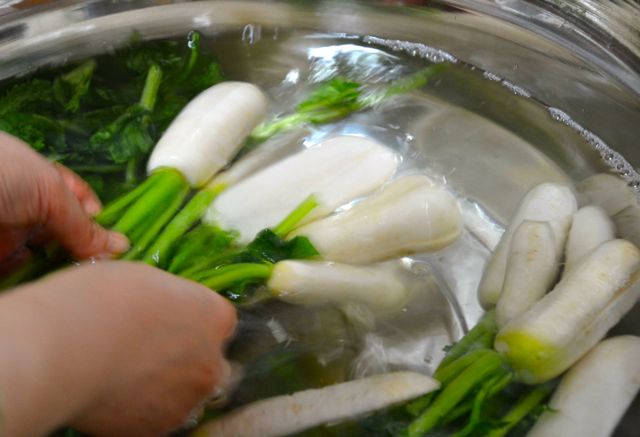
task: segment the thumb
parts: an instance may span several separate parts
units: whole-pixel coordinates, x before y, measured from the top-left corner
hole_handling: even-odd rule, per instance
[[[81,259],[101,255],[115,255],[125,252],[129,247],[129,243],[126,237],[119,233],[106,230],[91,219],[80,201],[68,188],[62,177],[58,174],[54,182],[49,181],[39,190],[42,209],[44,213],[43,224],[53,237],[57,241],[75,257]]]

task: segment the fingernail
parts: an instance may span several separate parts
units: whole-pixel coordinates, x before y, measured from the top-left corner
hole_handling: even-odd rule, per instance
[[[129,250],[130,246],[129,241],[126,236],[120,233],[114,232],[110,232],[108,241],[107,246],[108,251],[115,254],[120,254],[125,252]]]
[[[100,203],[93,199],[89,199],[85,204],[84,206],[85,212],[91,216],[95,216],[96,215],[100,212],[102,208]]]

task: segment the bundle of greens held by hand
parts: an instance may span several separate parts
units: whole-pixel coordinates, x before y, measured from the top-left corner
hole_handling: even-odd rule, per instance
[[[212,247],[229,252],[234,238],[217,232],[207,236],[199,223],[206,209],[221,191],[221,186],[207,185],[193,192],[184,177],[171,169],[154,172],[139,184],[138,177],[152,148],[172,120],[189,101],[200,92],[222,80],[219,64],[210,56],[200,53],[200,34],[191,32],[186,47],[174,41],[164,41],[135,44],[121,52],[86,61],[71,70],[41,73],[36,77],[10,84],[0,100],[0,128],[21,138],[50,158],[66,165],[88,179],[103,199],[111,199],[115,194],[124,193],[107,204],[97,220],[100,224],[124,233],[130,240],[132,249],[123,258],[142,261],[166,269],[180,265],[195,265],[196,260],[215,266],[237,263],[242,257],[238,255],[228,258],[216,253],[211,260],[201,261],[202,256],[193,248],[203,248],[203,241],[216,240]],[[279,116],[258,126],[247,140],[247,147],[254,148],[274,135],[306,125],[332,122],[355,112],[371,108],[387,98],[423,86],[431,76],[441,71],[445,65],[434,65],[372,92],[361,84],[339,77],[317,84],[305,100],[296,105],[292,113]],[[4,288],[42,274],[49,269],[45,259],[27,266],[3,284]],[[53,251],[59,256],[61,251],[57,248]]]

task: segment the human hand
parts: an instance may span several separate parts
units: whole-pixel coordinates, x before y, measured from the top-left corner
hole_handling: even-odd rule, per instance
[[[230,369],[223,356],[224,344],[233,331],[236,318],[233,306],[217,294],[197,284],[144,265],[118,261],[107,261],[65,270],[0,296],[0,385],[5,435],[41,435],[65,423],[91,435],[146,436],[163,435],[183,424],[190,412],[222,383]]]
[[[124,235],[106,230],[91,220],[91,215],[95,215],[101,208],[100,202],[87,183],[69,169],[46,160],[21,141],[7,134],[0,132],[0,213],[0,262],[11,256],[25,244],[34,232],[42,228],[46,234],[56,240],[74,256],[80,259],[103,254],[118,254],[128,250],[128,241]]]

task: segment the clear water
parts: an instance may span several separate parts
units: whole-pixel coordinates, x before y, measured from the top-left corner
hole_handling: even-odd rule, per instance
[[[272,98],[271,114],[289,112],[314,83],[339,75],[370,84],[383,83],[419,70],[432,62],[446,62],[451,66],[422,89],[393,99],[375,108],[329,125],[313,128],[284,140],[291,152],[339,133],[370,136],[398,151],[404,159],[399,173],[420,171],[446,184],[459,197],[466,230],[458,243],[438,252],[401,260],[420,291],[400,314],[376,320],[360,308],[319,307],[309,310],[274,302],[260,304],[243,312],[238,336],[230,351],[232,359],[242,366],[245,377],[231,403],[236,406],[256,399],[399,368],[431,372],[443,355],[443,348],[460,337],[482,314],[475,293],[485,263],[522,195],[540,182],[560,182],[575,187],[586,178],[602,172],[620,176],[622,190],[634,191],[640,184],[637,172],[617,153],[558,109],[547,107],[523,88],[458,61],[447,53],[418,44],[339,34],[317,34],[267,29],[249,25],[239,32],[230,32],[210,39],[211,48],[218,55],[229,79],[248,80],[261,86]]]
[[[306,309],[274,301],[262,302],[242,310],[238,333],[228,352],[243,378],[226,407],[230,408],[261,398],[329,384],[384,371],[408,369],[431,373],[444,354],[443,348],[460,338],[482,315],[475,293],[484,265],[521,197],[533,186],[542,182],[561,182],[580,189],[580,182],[601,172],[620,176],[620,189],[637,195],[640,177],[620,155],[562,111],[544,105],[526,89],[460,61],[447,53],[418,44],[342,34],[321,34],[248,25],[240,29],[210,33],[202,43],[219,57],[227,79],[244,80],[260,85],[271,97],[271,115],[286,113],[318,82],[339,75],[375,86],[417,71],[434,62],[448,62],[449,68],[422,89],[393,99],[371,110],[353,115],[342,121],[285,136],[266,145],[290,153],[337,134],[369,136],[398,151],[403,157],[400,173],[421,172],[447,185],[458,196],[466,227],[460,240],[442,251],[394,261],[403,265],[415,291],[413,300],[399,313],[377,319],[362,308],[329,306]],[[636,225],[621,236],[640,238]],[[325,430],[320,433],[329,434],[340,431]]]

